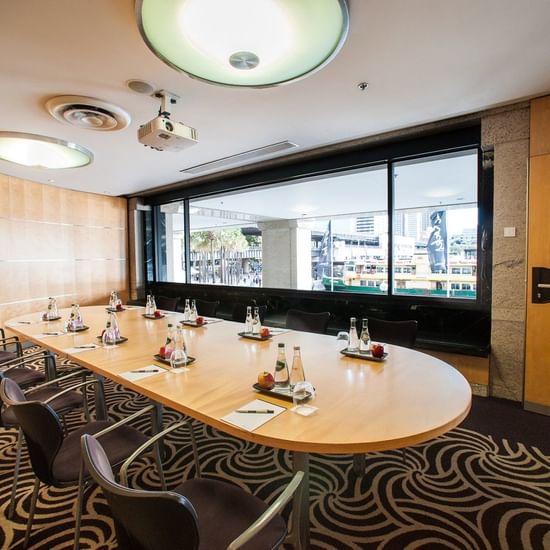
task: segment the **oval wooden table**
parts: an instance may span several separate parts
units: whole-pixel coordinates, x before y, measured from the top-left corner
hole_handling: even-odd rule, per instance
[[[236,334],[243,328],[241,324],[228,321],[213,322],[202,327],[184,329],[188,353],[197,359],[187,372],[175,373],[152,357],[166,340],[167,322],[177,323],[184,316],[172,312],[159,321],[143,318],[144,308],[131,308],[117,314],[121,334],[129,340],[113,348],[102,347],[77,353],[66,352],[68,348],[93,343],[104,327],[107,319],[106,306],[81,307],[83,323],[91,328],[84,332],[43,337],[42,333],[62,330],[70,310],[61,310],[62,321],[38,323],[38,314],[25,315],[8,321],[5,325],[14,332],[88,368],[98,376],[108,378],[148,397],[154,401],[242,439],[275,448],[293,451],[294,470],[303,470],[305,474],[302,489],[295,498],[293,513],[293,540],[296,548],[307,548],[309,543],[308,503],[309,499],[309,453],[354,454],[396,449],[424,442],[443,434],[459,424],[469,412],[471,401],[471,387],[461,374],[451,366],[431,356],[402,347],[387,345],[388,358],[383,362],[349,358],[338,353],[343,344],[331,336],[294,331],[283,332],[264,342],[241,338]],[[257,398],[291,409],[292,403],[256,393],[252,386],[261,370],[273,371],[279,342],[286,343],[287,359],[291,364],[293,345],[300,345],[307,379],[315,385],[316,397],[313,403],[319,410],[307,418],[286,410],[252,432],[224,422],[222,417]],[[120,375],[125,372],[142,368],[152,364],[164,367],[162,372],[133,383]]]

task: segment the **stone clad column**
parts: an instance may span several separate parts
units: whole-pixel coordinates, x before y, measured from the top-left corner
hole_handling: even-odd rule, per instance
[[[311,274],[311,232],[308,228],[301,226],[299,220],[277,220],[279,221],[261,222],[257,224],[262,232],[262,286],[268,288],[275,288],[311,290],[312,281]]]
[[[494,148],[494,211],[493,236],[492,304],[490,383],[490,395],[518,401],[522,400],[523,385],[526,306],[526,229],[529,144],[529,104],[519,104],[482,118],[482,146]],[[504,228],[515,227],[515,237],[504,237]]]

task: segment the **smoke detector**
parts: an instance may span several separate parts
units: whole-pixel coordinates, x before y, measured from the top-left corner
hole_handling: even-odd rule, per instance
[[[113,131],[120,130],[128,126],[131,120],[128,113],[119,107],[96,98],[72,95],[55,96],[48,100],[45,105],[46,109],[53,117],[62,122],[86,129],[104,131]]]

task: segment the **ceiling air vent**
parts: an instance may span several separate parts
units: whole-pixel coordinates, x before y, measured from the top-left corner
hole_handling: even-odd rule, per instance
[[[298,147],[298,145],[289,141],[284,141],[261,147],[219,159],[180,170],[180,172],[196,175],[209,171],[217,170],[238,164],[242,164],[246,162],[278,153],[290,149]]]
[[[113,131],[120,130],[128,126],[131,120],[129,114],[121,108],[96,98],[82,96],[66,95],[53,97],[46,102],[46,108],[51,115],[58,120],[81,128],[103,131]]]

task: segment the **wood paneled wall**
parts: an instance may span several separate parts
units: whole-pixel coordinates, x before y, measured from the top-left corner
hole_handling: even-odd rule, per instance
[[[525,370],[524,405],[526,409],[550,415],[550,303],[532,303],[532,278],[531,273],[533,267],[550,267],[550,95],[532,101],[531,106],[530,172],[529,193],[528,273],[527,310]]]
[[[73,191],[28,181],[0,174],[0,326],[8,319],[19,314],[46,310],[48,296],[55,296],[59,305],[65,307],[75,302],[83,305],[106,303],[110,290],[118,290],[126,300],[128,287],[127,262],[127,199]]]

